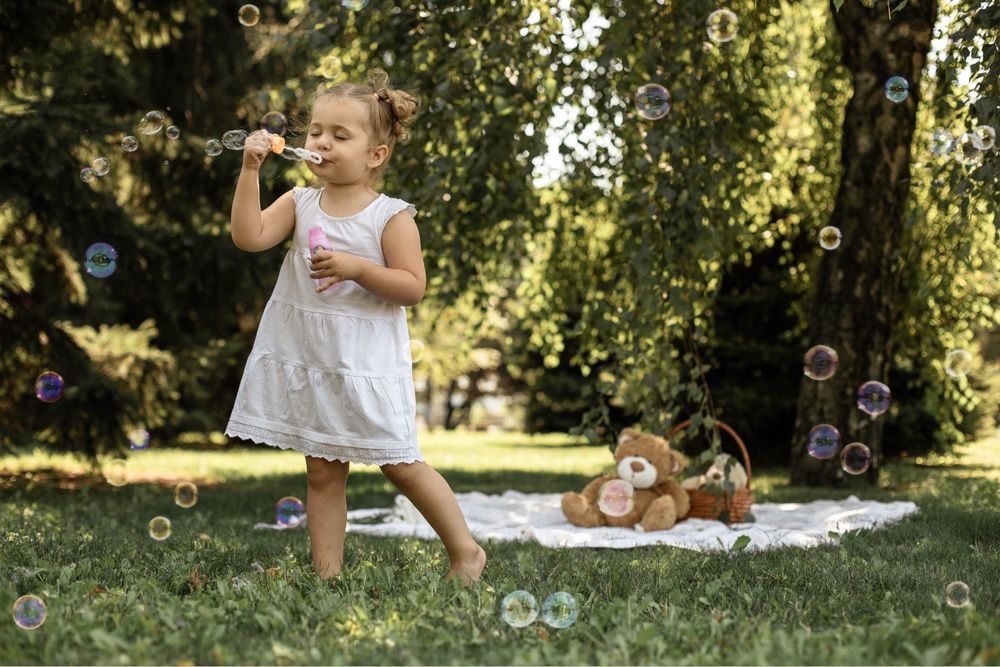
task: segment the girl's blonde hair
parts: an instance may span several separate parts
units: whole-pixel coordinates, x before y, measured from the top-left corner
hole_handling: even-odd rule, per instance
[[[386,86],[377,87],[372,84],[341,83],[317,90],[313,99],[313,105],[328,97],[353,99],[364,104],[368,110],[368,128],[373,147],[385,144],[388,148],[388,156],[372,173],[372,182],[378,181],[383,174],[397,142],[406,143],[409,139],[407,128],[415,119],[420,103],[416,96],[404,90],[391,89]]]

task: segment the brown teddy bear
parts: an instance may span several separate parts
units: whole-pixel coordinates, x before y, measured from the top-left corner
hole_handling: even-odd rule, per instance
[[[644,532],[669,529],[687,514],[690,508],[688,492],[670,477],[686,468],[687,460],[683,455],[671,449],[666,440],[658,436],[627,428],[621,433],[615,453],[618,475],[604,475],[593,480],[580,493],[568,492],[563,496],[561,504],[563,513],[571,524],[582,527],[597,527],[605,525],[619,527],[631,527]],[[605,482],[620,479],[631,484],[635,490],[634,507],[622,516],[608,516],[597,507],[598,491]]]

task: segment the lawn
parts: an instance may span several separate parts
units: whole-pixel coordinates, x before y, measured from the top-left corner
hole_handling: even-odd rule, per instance
[[[661,547],[626,550],[549,549],[532,544],[485,544],[490,559],[481,584],[470,591],[442,581],[447,561],[441,543],[348,536],[343,576],[335,586],[312,574],[306,531],[252,531],[253,523],[273,520],[274,501],[289,494],[305,499],[304,463],[300,455],[254,447],[217,451],[154,448],[131,456],[124,487],[107,486],[72,458],[35,452],[0,458],[0,602],[8,612],[0,626],[0,664],[232,664],[650,664],[998,664],[1000,650],[1000,438],[990,438],[948,457],[900,461],[884,468],[884,489],[834,491],[788,487],[782,470],[754,470],[755,501],[794,501],[856,494],[867,499],[916,501],[921,511],[886,529],[850,534],[838,546],[758,552],[704,553]],[[457,491],[561,491],[578,488],[610,463],[609,451],[560,436],[453,433],[421,435],[421,449]],[[530,591],[540,601],[551,592],[568,591],[579,603],[579,619],[567,629],[550,628],[539,620],[525,628],[511,628],[499,616],[500,599],[515,589]],[[395,494],[375,467],[353,469],[348,492],[350,508],[389,506]],[[46,623],[32,632],[17,627],[8,613],[15,599],[28,592],[42,597],[49,607]],[[945,603],[943,587],[955,579],[970,585],[972,603],[956,610]],[[173,485],[185,479],[199,484],[199,501],[189,510],[173,504]],[[158,514],[173,520],[173,534],[161,543],[147,537],[147,523]]]

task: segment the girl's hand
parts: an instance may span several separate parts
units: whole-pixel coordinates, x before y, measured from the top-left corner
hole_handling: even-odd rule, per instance
[[[310,278],[316,279],[323,278],[330,278],[315,291],[321,292],[344,280],[356,280],[361,274],[366,260],[351,254],[342,252],[332,252],[320,250],[312,257]]]
[[[250,134],[245,141],[243,153],[243,168],[250,170],[258,170],[263,161],[271,152],[270,134],[265,130],[257,130]]]

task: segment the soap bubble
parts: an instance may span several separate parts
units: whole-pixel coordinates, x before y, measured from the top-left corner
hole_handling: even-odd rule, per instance
[[[413,364],[419,363],[423,357],[425,349],[425,345],[423,341],[419,339],[414,339],[410,341],[411,360]]]
[[[195,484],[188,482],[183,482],[176,485],[174,492],[175,503],[182,508],[191,508],[197,503],[198,497],[198,489]]]
[[[139,122],[138,128],[141,133],[147,135],[152,135],[157,133],[163,128],[164,117],[161,112],[154,110],[148,112]]]
[[[28,594],[20,597],[15,601],[12,607],[12,614],[16,625],[21,628],[27,630],[32,630],[36,629],[42,625],[46,619],[47,611],[46,606],[43,600],[37,596]]]
[[[359,11],[365,8],[368,4],[368,0],[340,0],[341,4],[343,7],[352,11]]]
[[[858,390],[857,404],[859,409],[873,417],[883,414],[888,410],[891,404],[891,393],[888,386],[878,381],[868,381],[861,385]]]
[[[91,162],[90,167],[93,169],[97,176],[103,176],[107,174],[110,169],[110,163],[105,157],[97,157]]]
[[[148,527],[148,532],[151,538],[158,541],[163,541],[170,537],[172,531],[171,522],[167,517],[161,516],[157,516],[150,520]]]
[[[937,128],[932,132],[931,146],[931,150],[933,154],[938,156],[945,155],[952,152],[956,146],[956,142],[954,137],[951,132],[944,128]]]
[[[738,16],[733,12],[726,9],[719,9],[714,11],[708,16],[707,23],[708,38],[717,43],[723,43],[731,41],[736,35],[738,30]]]
[[[96,278],[105,278],[114,273],[117,267],[117,251],[109,244],[102,242],[97,242],[88,247],[85,253],[85,268],[87,273]]]
[[[504,597],[501,603],[501,617],[510,627],[521,628],[530,625],[536,618],[538,614],[538,606],[535,597],[529,592],[522,590],[515,590]]]
[[[958,162],[964,166],[972,166],[981,162],[983,157],[984,145],[979,135],[975,133],[966,133],[959,136],[955,157]]]
[[[368,72],[367,77],[368,82],[376,89],[382,88],[387,86],[389,82],[389,75],[384,69],[376,67]]]
[[[339,57],[334,54],[328,54],[322,58],[316,71],[316,74],[326,79],[333,79],[339,77],[342,73],[342,63]]]
[[[93,181],[97,178],[97,173],[92,167],[88,166],[81,169],[80,176],[81,180],[85,183],[89,183]]]
[[[562,629],[569,627],[576,621],[578,614],[578,606],[576,600],[570,593],[560,591],[548,595],[542,603],[542,617],[544,622],[551,627]]]
[[[130,431],[127,435],[131,449],[133,450],[140,451],[148,449],[150,442],[150,433],[146,430],[141,428],[137,428]]]
[[[971,601],[971,594],[969,586],[963,582],[959,581],[954,581],[945,586],[945,599],[948,605],[954,608],[958,608],[966,606]]]
[[[276,522],[280,525],[286,527],[295,527],[302,523],[305,517],[304,508],[302,501],[295,497],[284,497],[277,502],[275,507],[276,515]]]
[[[871,453],[868,447],[862,443],[858,442],[854,442],[844,447],[841,453],[841,465],[843,470],[848,473],[854,475],[858,475],[863,473],[869,469],[871,461]]]
[[[124,137],[121,141],[121,145],[124,151],[129,152],[134,152],[138,147],[138,140],[133,136],[129,135]]]
[[[956,377],[965,376],[971,371],[972,365],[972,354],[966,350],[962,349],[957,349],[949,352],[946,357],[945,362],[945,371],[949,376]]]
[[[996,131],[990,126],[983,125],[976,128],[975,133],[979,138],[984,150],[990,150],[995,147],[996,139]]]
[[[885,83],[884,88],[885,96],[891,101],[897,103],[904,101],[909,96],[909,84],[906,79],[900,76],[891,76]]]
[[[127,460],[118,458],[110,461],[104,468],[104,475],[107,482],[111,485],[117,487],[124,486],[127,482]]]
[[[222,145],[226,148],[232,150],[243,150],[248,134],[245,130],[229,130],[222,137]]]
[[[598,491],[597,504],[599,510],[607,516],[618,517],[626,515],[634,508],[635,500],[635,489],[629,482],[619,479],[612,479],[602,484]]]
[[[262,117],[259,124],[261,129],[265,130],[269,133],[281,136],[284,136],[287,130],[287,119],[280,111],[270,111]]]
[[[211,139],[206,142],[204,150],[206,154],[212,157],[220,155],[223,151],[223,146],[221,142],[215,139]]]
[[[807,450],[810,456],[820,460],[826,460],[832,458],[838,451],[840,444],[840,435],[838,430],[834,426],[827,424],[819,424],[811,429],[807,437]]]
[[[636,106],[638,113],[644,118],[648,120],[656,120],[665,116],[671,110],[670,95],[666,88],[658,84],[648,83],[638,88],[635,98]]]
[[[835,226],[826,226],[819,231],[819,241],[822,248],[826,250],[834,250],[840,246],[842,237],[841,231]]]
[[[165,131],[165,135],[167,139],[172,141],[176,140],[180,137],[181,133],[180,129],[176,126],[172,125],[167,127]]]
[[[808,350],[804,356],[803,360],[804,368],[804,374],[811,379],[820,381],[827,380],[835,374],[839,360],[837,352],[833,349],[824,345],[816,345]]]
[[[257,6],[250,4],[243,4],[238,11],[238,21],[244,26],[251,27],[257,24],[260,18],[260,12]]]
[[[47,403],[52,403],[57,401],[62,397],[64,389],[64,380],[59,374],[51,371],[45,371],[36,378],[35,389],[36,397],[40,400]]]
[[[251,570],[256,573],[261,574],[265,572],[265,570],[261,564],[257,562],[252,562],[250,566]]]

